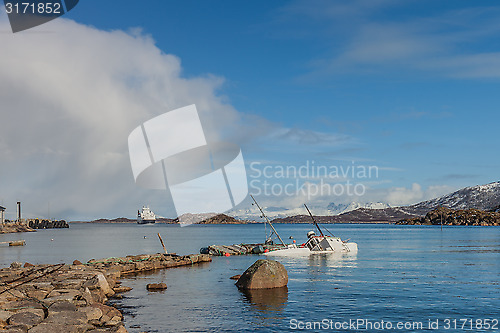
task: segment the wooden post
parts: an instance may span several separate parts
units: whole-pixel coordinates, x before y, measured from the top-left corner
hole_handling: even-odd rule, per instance
[[[165,253],[165,254],[169,254],[168,253],[165,246],[161,236],[160,233],[157,234],[158,236],[162,246]]]

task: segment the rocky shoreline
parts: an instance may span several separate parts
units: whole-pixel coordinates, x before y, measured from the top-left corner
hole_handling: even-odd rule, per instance
[[[400,220],[395,224],[404,225],[436,225],[471,226],[500,226],[500,213],[494,211],[492,212],[488,212],[475,209],[459,210],[455,210],[444,207],[440,207],[429,212],[423,217],[419,217]]]
[[[0,234],[10,233],[27,232],[33,232],[37,230],[31,228],[25,224],[23,223],[14,222],[12,223],[5,223],[0,225]]]
[[[205,219],[200,222],[196,222],[195,224],[240,224],[257,223],[254,221],[241,220],[230,216],[225,214],[218,214]],[[69,223],[133,223],[133,224],[137,223],[137,219],[132,219],[124,217],[118,217],[120,218],[110,219],[103,218],[99,219],[90,221],[72,221]],[[179,224],[179,219],[161,218],[157,218],[155,223],[164,224]],[[194,215],[192,214],[185,214],[188,215]]]
[[[28,263],[12,263],[11,267],[0,269],[0,331],[15,333],[53,333],[108,332],[123,333],[127,332],[123,322],[123,314],[113,306],[105,305],[109,298],[121,296],[119,294],[132,289],[121,285],[119,279],[123,276],[161,269],[190,265],[212,261],[210,256],[201,254],[182,256],[172,254],[140,255],[96,260],[92,259],[85,264],[75,260],[72,265],[63,264],[55,265],[32,265]]]

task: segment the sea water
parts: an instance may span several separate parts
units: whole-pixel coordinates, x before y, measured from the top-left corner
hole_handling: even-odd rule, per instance
[[[467,332],[500,332],[500,227],[456,227],[406,226],[363,224],[325,225],[334,234],[358,243],[358,254],[322,255],[297,258],[276,258],[286,267],[289,277],[288,288],[243,292],[237,289],[229,277],[240,274],[261,256],[256,255],[223,257],[215,257],[211,263],[176,268],[125,278],[122,284],[135,288],[113,303],[122,309],[129,332],[293,332],[297,331],[340,332]],[[0,247],[0,266],[5,267],[14,261],[37,263],[71,263],[75,258],[81,261],[132,254],[163,252],[156,233],[161,233],[168,251],[180,254],[197,253],[201,247],[214,244],[260,243],[265,239],[264,224],[236,225],[195,225],[183,228],[174,225],[96,224],[72,224],[69,229],[41,230],[35,233],[11,234],[0,235],[0,241],[26,239],[26,247]],[[291,235],[300,244],[306,240],[306,234],[313,226],[305,224],[279,224],[275,227],[286,241]],[[162,292],[148,292],[145,284],[165,282],[169,288]]]

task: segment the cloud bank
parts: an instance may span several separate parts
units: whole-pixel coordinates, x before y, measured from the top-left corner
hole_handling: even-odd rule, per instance
[[[15,218],[15,201],[23,201],[24,217],[46,217],[72,219],[92,219],[101,217],[134,216],[137,209],[146,204],[151,205],[159,215],[175,217],[170,197],[165,191],[140,189],[135,185],[128,156],[127,139],[131,131],[145,121],[168,111],[191,104],[196,104],[209,141],[228,140],[249,147],[250,141],[255,155],[278,151],[284,152],[291,144],[295,153],[302,145],[307,152],[310,147],[349,141],[348,137],[329,133],[287,128],[251,114],[243,114],[234,109],[220,92],[225,79],[212,75],[187,78],[183,77],[180,58],[159,50],[152,38],[138,31],[104,31],[65,19],[58,19],[37,28],[18,34],[0,33],[2,48],[0,68],[0,204],[7,207],[7,218]],[[0,31],[10,31],[6,16],[0,16]]]
[[[26,217],[48,215],[50,206],[52,218],[82,218],[132,216],[143,203],[162,207],[163,214],[169,210],[166,193],[141,190],[134,185],[127,149],[127,137],[134,128],[146,120],[173,109],[195,103],[205,124],[224,127],[238,122],[241,116],[218,92],[223,82],[222,78],[214,76],[183,78],[180,59],[158,49],[151,38],[140,33],[117,31],[103,31],[68,20],[58,19],[39,28],[18,34],[0,33],[2,59],[0,67],[0,199],[12,219],[16,200],[22,200]],[[5,17],[0,17],[0,31],[10,30]]]
[[[346,149],[359,143],[353,136],[283,126],[254,115],[243,114],[234,109],[220,92],[224,82],[223,78],[212,75],[184,78],[180,59],[159,49],[152,38],[137,31],[103,31],[65,19],[58,19],[40,27],[19,34],[1,33],[0,40],[2,46],[0,66],[0,205],[7,207],[7,218],[15,218],[15,201],[23,201],[24,217],[45,217],[86,220],[102,217],[134,216],[137,209],[148,203],[160,215],[172,217],[174,210],[167,193],[160,190],[143,190],[135,185],[128,156],[127,139],[131,131],[145,121],[170,110],[196,103],[203,125],[210,127],[208,140],[228,140],[241,145],[256,159],[270,158],[283,159],[300,156],[306,158],[339,147]],[[385,201],[391,204],[406,204],[429,198],[431,189],[424,190],[415,186],[410,189],[391,188],[373,190],[357,201]],[[304,198],[272,198],[291,208],[304,202]],[[10,31],[6,17],[0,15],[0,31]],[[318,201],[327,203],[340,199],[316,197]],[[443,188],[435,191],[442,195]],[[349,197],[339,201],[351,201]]]

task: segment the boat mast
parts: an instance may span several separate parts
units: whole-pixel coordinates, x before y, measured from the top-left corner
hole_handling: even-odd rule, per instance
[[[269,219],[265,214],[264,212],[259,205],[256,200],[253,196],[254,195],[250,195],[253,200],[255,204],[258,208],[262,214],[262,215],[270,226],[275,234],[276,234],[281,243],[285,246],[286,246],[284,242],[281,238],[277,232]],[[267,238],[267,235],[266,236]]]
[[[305,203],[304,205],[309,214],[312,219],[314,225],[316,226],[320,233],[323,238],[324,236],[324,235],[318,224],[315,220],[309,209]]]

